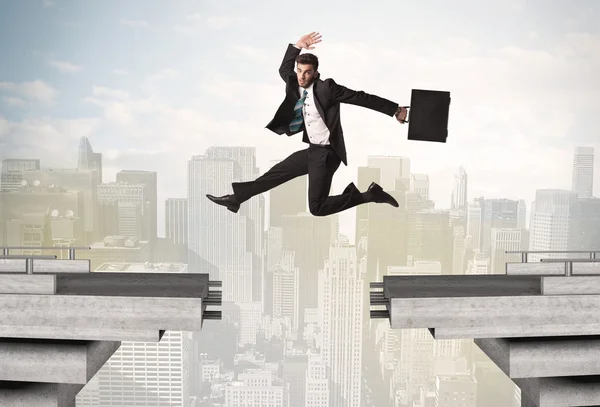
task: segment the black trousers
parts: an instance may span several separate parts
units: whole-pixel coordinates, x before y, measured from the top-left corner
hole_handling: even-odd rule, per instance
[[[254,181],[232,183],[233,191],[237,200],[241,203],[257,195],[302,175],[308,175],[308,197],[310,213],[316,216],[325,216],[336,213],[367,202],[354,183],[350,183],[340,195],[329,196],[333,176],[340,165],[341,161],[331,146],[323,146],[310,144],[308,148],[294,153],[275,165],[268,171]]]

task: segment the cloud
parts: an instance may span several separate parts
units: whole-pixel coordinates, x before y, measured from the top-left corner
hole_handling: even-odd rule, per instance
[[[26,103],[23,99],[15,97],[3,97],[2,99],[5,104],[9,106],[20,107],[25,107]]]
[[[263,109],[265,105],[274,106],[274,104],[281,101],[283,97],[282,92],[282,88],[283,82],[278,86],[265,83],[256,83],[235,79],[229,76],[221,74],[217,74],[199,83],[199,88],[208,93],[211,97],[215,97],[227,102],[231,106],[244,107],[248,109],[258,108]],[[256,103],[257,97],[262,103]]]
[[[78,72],[82,71],[83,67],[79,65],[76,65],[66,61],[49,60],[51,61],[48,61],[49,65],[53,66],[59,70],[59,71],[67,73],[74,72]]]
[[[266,48],[262,48],[243,44],[229,43],[227,46],[227,50],[224,54],[228,57],[235,58],[243,58],[249,61],[258,62],[264,64],[273,64],[271,63],[279,64],[283,56],[283,51],[277,52]]]
[[[55,1],[49,0],[43,0],[43,6],[44,8],[48,8],[53,6],[57,3]]]
[[[144,28],[149,26],[148,22],[144,20],[135,20],[121,19],[120,22],[121,25],[137,28]]]
[[[147,76],[147,80],[151,81],[155,81],[165,79],[169,79],[176,78],[181,76],[180,72],[174,69],[170,68],[165,68],[153,74]]]
[[[200,13],[193,13],[186,15],[185,19],[188,21],[200,21],[204,18],[202,14]]]
[[[199,13],[193,13],[186,15],[184,23],[180,23],[174,24],[173,29],[176,33],[186,35],[192,35],[200,33],[203,29],[207,27],[211,29],[220,30],[233,27],[242,26],[246,26],[251,22],[248,18],[241,16],[224,15],[214,16],[210,16]]]
[[[114,89],[101,86],[94,85],[92,89],[92,94],[97,97],[105,97],[115,99],[119,99],[124,100],[129,99],[129,93],[126,91],[118,89]]]
[[[64,168],[64,152],[69,149],[70,144],[75,152],[80,137],[84,136],[89,137],[100,127],[100,121],[96,118],[64,119],[58,119],[46,117],[28,118],[21,121],[11,121],[0,115],[0,158],[23,157],[43,157],[45,163],[52,164],[60,168]]]
[[[17,83],[11,82],[0,82],[0,91],[9,91],[32,101],[46,104],[50,104],[56,99],[57,92],[53,87],[41,80],[33,80],[35,81]]]
[[[224,15],[222,16],[213,16],[207,17],[205,21],[210,28],[216,29],[220,29],[227,28],[233,26],[244,25],[242,24],[250,23],[248,19],[244,17],[232,16]]]

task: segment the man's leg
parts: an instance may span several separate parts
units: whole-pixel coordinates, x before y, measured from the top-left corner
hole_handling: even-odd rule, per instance
[[[316,216],[324,216],[343,211],[352,207],[368,202],[363,195],[357,188],[354,183],[350,183],[340,195],[329,196],[333,175],[340,166],[341,160],[332,149],[325,147],[315,147],[309,148],[308,157],[308,175],[309,179],[308,196],[310,213]]]
[[[293,153],[285,159],[275,165],[264,174],[253,181],[241,182],[235,182],[231,184],[234,192],[234,198],[237,203],[242,203],[248,200],[254,196],[272,189],[299,176],[308,174],[308,149],[304,149]]]
[[[308,193],[309,203],[309,209],[311,213],[316,216],[325,216],[346,210],[358,205],[371,202],[378,203],[386,203],[395,207],[399,206],[398,202],[390,195],[386,192],[376,183],[372,183],[366,192],[362,193],[357,188],[354,183],[350,183],[340,195],[328,196],[330,191],[333,176],[335,172],[339,167],[341,160],[333,150],[327,147],[311,147],[308,153],[308,163],[309,189]]]

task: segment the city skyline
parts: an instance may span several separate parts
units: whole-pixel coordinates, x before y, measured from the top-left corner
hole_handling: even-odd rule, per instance
[[[572,171],[570,177],[571,183],[567,188],[561,188],[551,185],[546,188],[532,188],[535,194],[540,190],[551,190],[576,191],[581,182],[577,177],[583,167],[586,177],[584,182],[585,192],[582,197],[595,197],[592,191],[598,191],[593,187],[598,177],[594,177],[597,156],[593,147],[585,146],[576,146],[572,153],[572,159],[566,167]],[[526,204],[525,225],[529,227],[531,212],[531,206],[535,199],[527,201],[521,197],[499,196],[474,196],[468,193],[470,189],[467,185],[466,179],[471,175],[459,164],[453,176],[452,191],[449,197],[447,206],[439,207],[434,200],[436,210],[447,210],[464,209],[479,198],[490,199],[504,199],[523,200]],[[426,176],[425,184],[428,190],[421,192],[427,194],[427,200],[432,190],[429,174],[416,174],[411,171],[411,157],[387,155],[376,156],[367,156],[366,168],[377,168],[376,160],[397,159],[404,160],[403,168],[398,168],[399,174],[407,171],[406,188],[412,191],[418,189],[420,184],[416,184],[414,176]],[[158,199],[156,203],[158,210],[153,211],[157,214],[155,230],[160,238],[168,237],[166,212],[168,201],[189,199],[187,192],[182,196],[167,196],[164,200]],[[53,168],[44,166],[43,160],[31,158],[12,158],[2,160],[5,168],[8,162],[18,162],[21,167],[30,170],[36,169],[42,173],[46,170],[70,170],[78,167]],[[340,219],[340,232],[349,239],[352,244],[356,244],[354,220],[356,209],[344,211],[352,213],[354,219],[348,220],[349,215],[343,212],[337,215]],[[103,179],[102,185],[108,185],[118,182],[119,176],[124,177],[126,173],[144,173],[146,170],[130,168],[118,170],[113,180],[107,180],[103,173],[102,164],[99,169],[99,179]],[[270,198],[271,192],[261,194],[261,200],[266,201],[264,228],[268,227]],[[103,153],[94,149],[86,138],[82,137],[80,144],[85,143],[92,153],[103,162]],[[204,154],[210,156],[211,152],[218,148],[235,149],[248,149],[248,147],[234,146],[215,146],[207,147]],[[457,187],[462,200],[466,200],[466,206],[455,205],[455,196]],[[394,179],[381,180],[382,185],[388,185],[388,189],[393,189]],[[81,169],[81,160],[84,155],[80,147],[77,161]],[[581,168],[581,151],[585,151],[585,162]],[[203,154],[195,154],[188,159],[190,163]],[[158,187],[155,196],[163,197]],[[358,174],[350,181],[357,182]],[[160,175],[156,173],[155,178],[160,179]],[[252,178],[246,175],[241,178]],[[232,180],[240,178],[235,176]],[[343,219],[347,219],[345,225]],[[2,185],[0,180],[0,191]]]

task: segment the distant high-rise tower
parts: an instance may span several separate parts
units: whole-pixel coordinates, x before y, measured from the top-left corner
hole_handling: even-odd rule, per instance
[[[102,182],[102,153],[94,153],[87,137],[84,136],[80,138],[78,161],[78,170],[92,170],[96,169],[98,174],[98,183],[101,184]]]
[[[534,251],[564,251],[569,250],[570,227],[573,222],[573,217],[576,213],[577,205],[577,200],[576,193],[572,191],[545,189],[547,190],[536,190],[536,198],[532,205],[530,228],[530,239],[529,250]],[[535,254],[530,254],[529,261],[535,262],[544,257],[551,258],[560,258],[568,257],[568,254],[562,253],[557,254],[552,253],[543,255]]]
[[[260,194],[251,198],[246,202],[243,205],[239,216],[247,216],[247,221],[246,225],[248,238],[249,250],[252,254],[252,294],[254,301],[259,301],[262,297],[262,258],[264,234],[265,214],[265,200],[263,195]],[[240,168],[240,178],[234,181],[246,181],[258,178],[259,174],[259,169],[256,164],[256,147],[249,147],[213,146],[206,149],[206,156],[211,159],[218,160],[232,160],[238,164]],[[231,182],[227,186],[229,194],[231,188]],[[215,206],[210,201],[209,204]],[[205,196],[201,198],[206,200]]]
[[[426,174],[411,174],[410,181],[410,191],[413,192],[427,200],[429,199],[429,176]]]
[[[466,209],[467,203],[467,174],[462,165],[457,172],[454,177],[454,186],[451,198],[451,209]]]
[[[391,191],[398,190],[400,185],[404,185],[403,189],[410,189],[410,159],[406,157],[394,156],[368,156],[367,161],[367,167],[380,168],[380,178],[379,183],[383,188],[385,190]]]
[[[153,171],[123,170],[116,174],[116,179],[117,183],[133,184],[144,185],[143,192],[143,200],[141,204],[144,228],[142,238],[151,242],[151,249],[154,253],[156,247],[157,235],[157,173]]]
[[[575,150],[573,162],[572,185],[572,191],[576,192],[579,198],[589,198],[593,196],[593,182],[594,160],[594,147],[577,147]]]
[[[336,407],[357,407],[361,406],[362,336],[363,286],[357,261],[355,247],[349,245],[347,237],[340,235],[330,249],[328,258],[324,263],[323,269],[318,272],[318,308],[323,313],[322,344],[321,352],[325,363],[329,370],[330,390],[329,406]]]
[[[166,237],[175,245],[187,244],[188,238],[188,200],[185,198],[168,198],[165,202],[165,221]]]

